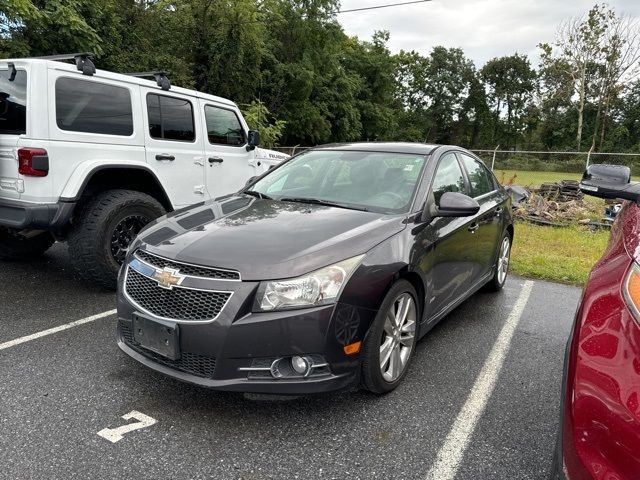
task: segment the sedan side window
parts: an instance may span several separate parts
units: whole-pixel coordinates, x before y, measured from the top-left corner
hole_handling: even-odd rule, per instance
[[[467,171],[471,188],[471,196],[475,198],[493,191],[496,189],[492,176],[485,166],[479,161],[474,158],[464,154],[459,154]]]
[[[448,153],[442,157],[436,170],[432,187],[436,205],[439,205],[441,196],[447,192],[457,192],[466,193],[465,188],[465,183],[463,173],[456,157],[454,153]]]

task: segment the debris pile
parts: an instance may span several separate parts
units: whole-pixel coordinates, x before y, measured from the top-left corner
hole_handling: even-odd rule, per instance
[[[576,200],[581,200],[584,196],[579,187],[579,182],[574,180],[563,180],[559,182],[549,183],[543,183],[535,192],[546,198],[551,198],[556,201],[562,202]]]
[[[579,183],[572,180],[564,180],[556,183],[544,183],[539,188],[528,190],[521,186],[513,185],[505,187],[512,197],[514,212],[516,217],[538,225],[559,226],[565,226],[576,222],[596,228],[608,228],[611,222],[602,218],[601,207],[594,203],[585,201],[583,193],[579,190]]]

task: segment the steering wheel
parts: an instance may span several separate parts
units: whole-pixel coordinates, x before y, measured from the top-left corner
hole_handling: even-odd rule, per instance
[[[379,198],[384,199],[384,197],[391,198],[393,199],[393,203],[399,202],[402,206],[405,202],[406,203],[404,198],[399,194],[395,192],[391,191],[386,191],[377,194],[372,197],[376,199]]]

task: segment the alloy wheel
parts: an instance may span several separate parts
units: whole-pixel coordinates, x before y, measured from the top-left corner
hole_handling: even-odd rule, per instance
[[[402,293],[393,302],[386,315],[381,342],[379,359],[382,376],[385,381],[391,383],[397,380],[402,374],[407,366],[409,358],[415,342],[417,311],[415,301],[409,293]]]
[[[497,268],[498,280],[501,286],[505,282],[507,275],[509,266],[510,254],[510,250],[511,244],[510,239],[507,235],[503,240],[500,251]]]
[[[124,218],[117,223],[112,233],[110,246],[112,255],[115,260],[118,264],[122,264],[128,251],[130,245],[137,235],[150,220],[146,217],[141,215],[132,215]]]

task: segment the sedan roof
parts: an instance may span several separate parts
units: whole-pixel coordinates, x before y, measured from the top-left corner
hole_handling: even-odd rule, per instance
[[[399,153],[425,155],[432,153],[439,145],[407,142],[357,142],[353,143],[338,143],[321,145],[313,148],[313,150],[321,150],[360,151],[382,152],[389,153]]]

